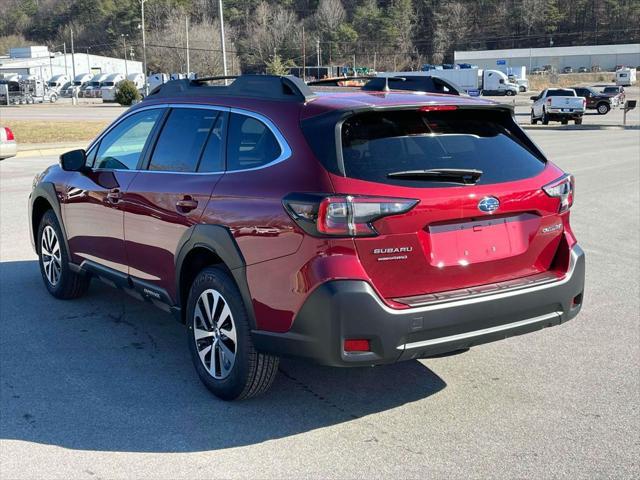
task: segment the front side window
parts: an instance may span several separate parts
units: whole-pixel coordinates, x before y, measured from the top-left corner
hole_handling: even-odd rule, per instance
[[[279,157],[282,151],[278,142],[271,130],[261,121],[249,116],[233,113],[231,117],[228,136],[227,151],[227,170],[239,170],[255,168],[271,163]]]
[[[204,147],[210,136],[211,130],[219,114],[217,110],[188,108],[176,108],[171,111],[156,144],[148,169],[158,171],[195,172]]]
[[[148,138],[156,123],[162,113],[162,109],[151,109],[133,114],[122,121],[101,139],[94,164],[95,169],[122,169],[126,170],[136,169],[139,160]]]

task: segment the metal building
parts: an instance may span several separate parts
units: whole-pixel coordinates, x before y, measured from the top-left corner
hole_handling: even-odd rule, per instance
[[[618,45],[606,45],[517,49],[469,51],[455,51],[454,55],[455,63],[468,63],[477,65],[481,68],[495,68],[499,66],[526,66],[530,72],[534,68],[549,65],[560,71],[566,67],[571,67],[576,71],[581,67],[585,67],[590,70],[595,66],[599,67],[604,71],[613,71],[616,66],[622,65],[634,68],[640,66],[640,44],[622,44]]]
[[[46,46],[11,48],[8,56],[0,56],[0,76],[4,75],[17,74],[25,77],[34,76],[46,81],[55,75],[65,74],[73,80],[74,74],[91,73],[95,74],[104,73],[108,74],[115,73],[142,73],[143,69],[142,62],[127,59],[101,56],[84,53],[66,54],[59,52],[50,52]]]

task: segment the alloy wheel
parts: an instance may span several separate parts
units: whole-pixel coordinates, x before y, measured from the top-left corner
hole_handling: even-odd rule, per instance
[[[55,231],[52,226],[48,225],[43,230],[41,242],[41,257],[46,277],[51,286],[55,286],[59,281],[61,276],[62,266],[60,244]]]
[[[200,294],[194,310],[193,327],[194,337],[197,351],[203,366],[212,377],[219,380],[226,378],[230,373],[234,365],[237,352],[237,335],[233,316],[228,303],[220,293],[213,289],[207,289]]]

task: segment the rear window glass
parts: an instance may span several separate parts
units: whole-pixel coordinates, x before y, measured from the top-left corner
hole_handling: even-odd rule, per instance
[[[434,169],[475,169],[484,172],[476,184],[488,184],[518,180],[536,175],[544,168],[544,161],[527,141],[523,133],[509,130],[510,115],[497,112],[466,110],[447,112],[406,111],[375,112],[360,114],[348,118],[342,125],[341,137],[344,172],[347,177],[382,183],[410,186],[428,187],[453,185],[440,180],[407,178],[390,178],[388,174],[403,171]]]
[[[547,93],[547,97],[558,96],[576,96],[575,92],[572,90],[563,89],[561,90],[549,90]]]

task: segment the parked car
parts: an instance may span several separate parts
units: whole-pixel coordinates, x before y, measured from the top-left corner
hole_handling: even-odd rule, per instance
[[[598,114],[603,115],[607,113],[618,104],[618,100],[612,96],[598,92],[593,87],[570,87],[576,92],[577,96],[582,97],[586,99],[586,109],[592,109],[597,110]]]
[[[589,69],[588,68],[583,66],[584,67],[579,67],[578,72],[581,73],[588,73],[589,71]]]
[[[531,73],[535,75],[543,75],[547,72],[542,68],[540,67],[536,67],[532,69]]]
[[[615,98],[618,105],[624,105],[626,99],[626,95],[625,90],[623,86],[607,86],[602,89],[602,94],[612,97],[612,103]]]
[[[1,160],[15,156],[17,153],[17,143],[15,139],[14,135],[12,131],[9,127],[4,127],[0,126],[0,160]]]
[[[538,96],[532,96],[533,104],[531,108],[531,124],[537,124],[539,119],[543,125],[547,125],[551,121],[558,121],[566,125],[570,120],[574,121],[576,125],[582,124],[582,119],[585,109],[587,99],[577,96],[575,90],[571,89],[557,88],[544,89]]]
[[[358,91],[317,95],[299,78],[247,74],[226,85],[210,85],[211,79],[173,81],[163,85],[117,119],[84,150],[68,152],[35,179],[29,202],[29,224],[45,288],[56,298],[69,299],[84,294],[92,278],[104,280],[169,311],[186,324],[190,355],[200,379],[213,393],[226,400],[245,398],[267,391],[277,373],[279,355],[291,355],[338,367],[372,366],[449,352],[563,323],[577,316],[583,301],[585,262],[569,223],[575,180],[548,160],[515,121],[512,107],[469,97],[398,92],[368,95]]]
[[[573,68],[569,66],[567,66],[563,68],[563,73],[566,74],[573,73]]]

